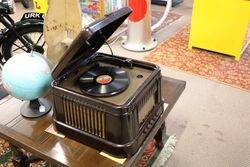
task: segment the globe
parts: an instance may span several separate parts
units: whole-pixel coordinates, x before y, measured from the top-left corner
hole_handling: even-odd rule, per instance
[[[48,59],[41,54],[36,52],[30,53],[22,53],[15,55],[8,60],[4,65],[2,71],[2,81],[4,87],[10,95],[21,100],[32,100],[40,97],[44,95],[49,89],[51,84],[52,78],[51,76],[52,66]]]

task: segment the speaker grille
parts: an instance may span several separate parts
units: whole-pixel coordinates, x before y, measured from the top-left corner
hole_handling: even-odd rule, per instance
[[[94,135],[105,139],[105,113],[89,106],[84,105],[83,103],[77,100],[64,96],[62,97],[63,103],[63,109],[65,116],[65,123],[69,125],[84,131]]]
[[[150,111],[152,110],[156,103],[155,94],[157,91],[157,85],[156,83],[154,84],[150,87],[148,92],[146,93],[145,94],[141,100],[139,101],[138,108],[138,116],[139,122],[140,124],[144,122],[145,118],[148,116]]]

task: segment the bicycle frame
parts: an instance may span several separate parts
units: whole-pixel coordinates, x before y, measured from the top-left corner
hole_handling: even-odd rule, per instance
[[[29,44],[31,43],[26,42],[30,40],[28,38],[26,35],[25,39],[21,37],[15,29],[15,21],[8,15],[0,14],[0,21],[6,28],[17,36],[17,37],[29,51],[32,50],[32,45]],[[2,34],[1,38],[2,38],[6,37],[3,35],[7,32],[2,32],[1,36]],[[1,42],[3,40],[1,39],[0,39]],[[7,30],[2,30],[5,31]]]
[[[8,14],[4,14],[0,12],[0,23],[1,23],[6,27],[0,30],[0,47],[2,47],[3,43],[7,40],[9,36],[13,36],[13,33],[16,37],[16,38],[20,40],[20,41],[27,50],[29,52],[32,50],[37,50],[40,52],[39,48],[35,47],[34,49],[34,44],[30,38],[29,36],[20,36],[18,32],[24,29],[29,26],[43,25],[44,20],[43,19],[43,14],[33,13],[35,12],[24,13],[22,19],[19,21],[15,22]],[[0,64],[5,64],[2,62],[4,55],[3,57],[2,50],[0,52]]]

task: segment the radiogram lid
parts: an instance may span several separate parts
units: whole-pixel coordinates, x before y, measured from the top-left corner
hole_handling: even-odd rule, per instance
[[[124,7],[114,12],[109,14],[85,27],[74,40],[64,54],[55,67],[52,73],[52,77],[55,79],[67,72],[77,67],[99,50],[99,49],[106,41],[118,28],[126,19],[130,14],[133,11],[128,7]]]

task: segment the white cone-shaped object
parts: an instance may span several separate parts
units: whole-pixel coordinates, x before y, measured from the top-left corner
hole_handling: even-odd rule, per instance
[[[128,34],[122,41],[122,46],[126,49],[133,51],[147,51],[152,49],[156,47],[157,46],[157,42],[153,37],[152,39],[151,28],[151,0],[129,0],[128,3],[129,7],[131,7],[133,11],[128,20]]]

